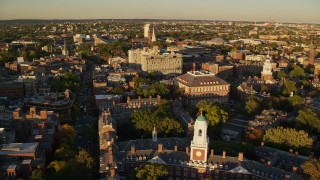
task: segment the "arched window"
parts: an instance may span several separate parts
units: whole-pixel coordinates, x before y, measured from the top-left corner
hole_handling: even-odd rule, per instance
[[[202,136],[202,131],[201,128],[198,132],[198,136]]]

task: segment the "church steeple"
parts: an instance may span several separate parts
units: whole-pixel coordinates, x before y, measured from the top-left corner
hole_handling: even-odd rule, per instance
[[[67,46],[66,39],[64,39],[64,47],[62,51],[62,54],[66,56],[68,56],[68,51]]]
[[[153,25],[152,39],[152,42],[155,42],[156,41],[155,30]]]

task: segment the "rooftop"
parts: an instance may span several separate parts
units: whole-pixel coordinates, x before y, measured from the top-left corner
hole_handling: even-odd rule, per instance
[[[39,143],[38,142],[34,142],[32,143],[16,143],[4,144],[0,146],[0,156],[4,155],[13,154],[30,153],[35,153],[35,152],[37,148]]]
[[[206,86],[221,85],[228,85],[229,83],[220,78],[215,76],[216,75],[210,72],[192,71],[191,71],[189,72],[177,77],[176,80],[183,84],[184,84],[190,87]]]

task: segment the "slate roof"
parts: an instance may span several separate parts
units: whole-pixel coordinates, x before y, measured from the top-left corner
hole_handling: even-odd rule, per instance
[[[229,83],[220,78],[216,77],[214,74],[207,72],[203,72],[195,71],[193,72],[189,72],[177,77],[175,80],[189,87],[209,86],[218,85],[228,85]]]

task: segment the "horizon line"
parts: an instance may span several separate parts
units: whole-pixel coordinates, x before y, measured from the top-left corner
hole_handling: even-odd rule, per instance
[[[280,21],[273,21],[255,20],[224,20],[200,19],[183,19],[179,18],[175,19],[161,18],[54,18],[50,19],[44,18],[18,18],[16,19],[0,19],[0,21],[8,21],[27,20],[40,20],[53,21],[60,20],[64,21],[69,20],[155,20],[174,21],[212,21],[212,22],[216,21],[220,21],[225,22],[225,21],[234,22],[248,22],[259,23],[263,22],[265,23],[267,22],[272,23],[276,23],[295,24],[313,24],[320,25],[320,22],[300,22]]]

